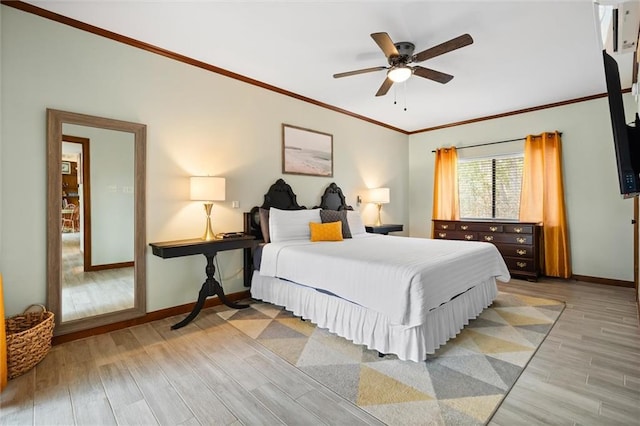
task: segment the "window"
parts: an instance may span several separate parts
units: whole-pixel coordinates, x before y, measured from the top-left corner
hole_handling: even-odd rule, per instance
[[[466,219],[518,219],[523,163],[523,154],[485,158],[462,159],[458,160],[458,178],[460,205],[460,217]]]

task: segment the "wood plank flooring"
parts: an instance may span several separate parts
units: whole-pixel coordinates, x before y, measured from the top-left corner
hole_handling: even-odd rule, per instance
[[[381,425],[378,420],[340,397],[222,320],[212,308],[201,312],[197,320],[180,330],[172,331],[169,327],[183,317],[171,318],[55,346],[48,355],[35,369],[11,381],[0,397],[0,424],[5,425],[99,425],[122,424],[147,425],[229,425],[326,424]]]
[[[0,396],[0,425],[41,425],[64,424],[93,425],[126,424],[235,425],[248,424],[382,424],[373,417],[332,392],[220,319],[213,309],[206,309],[192,324],[172,332],[169,326],[183,317],[170,318],[56,346],[39,366],[24,375],[10,381],[8,387]],[[640,334],[633,289],[577,282],[546,279],[536,283],[516,280],[500,285],[500,290],[567,301],[566,309],[491,421],[490,425],[629,425],[640,424]],[[424,424],[422,419],[416,419],[416,424]]]
[[[571,281],[545,279],[536,283],[514,280],[507,284],[499,284],[499,289],[505,291],[566,301],[566,309],[495,414],[489,425],[549,424],[559,425],[640,425],[640,330],[638,326],[638,315],[634,289]]]

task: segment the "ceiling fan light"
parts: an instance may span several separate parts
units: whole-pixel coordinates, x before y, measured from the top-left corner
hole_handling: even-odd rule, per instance
[[[412,70],[410,68],[403,66],[399,67],[395,67],[389,70],[387,74],[388,78],[397,83],[403,82],[407,80],[412,74]]]

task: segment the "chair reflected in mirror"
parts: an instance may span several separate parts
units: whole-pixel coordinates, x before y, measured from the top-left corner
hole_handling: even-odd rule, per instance
[[[78,206],[74,204],[67,204],[62,210],[62,233],[71,232],[78,232]]]

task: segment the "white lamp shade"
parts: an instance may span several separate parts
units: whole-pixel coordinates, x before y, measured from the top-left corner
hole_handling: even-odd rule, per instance
[[[190,199],[196,201],[224,201],[226,196],[225,191],[225,178],[208,176],[195,176],[190,178]]]
[[[376,188],[370,190],[369,195],[369,201],[372,203],[385,204],[390,202],[390,192],[389,188]]]

